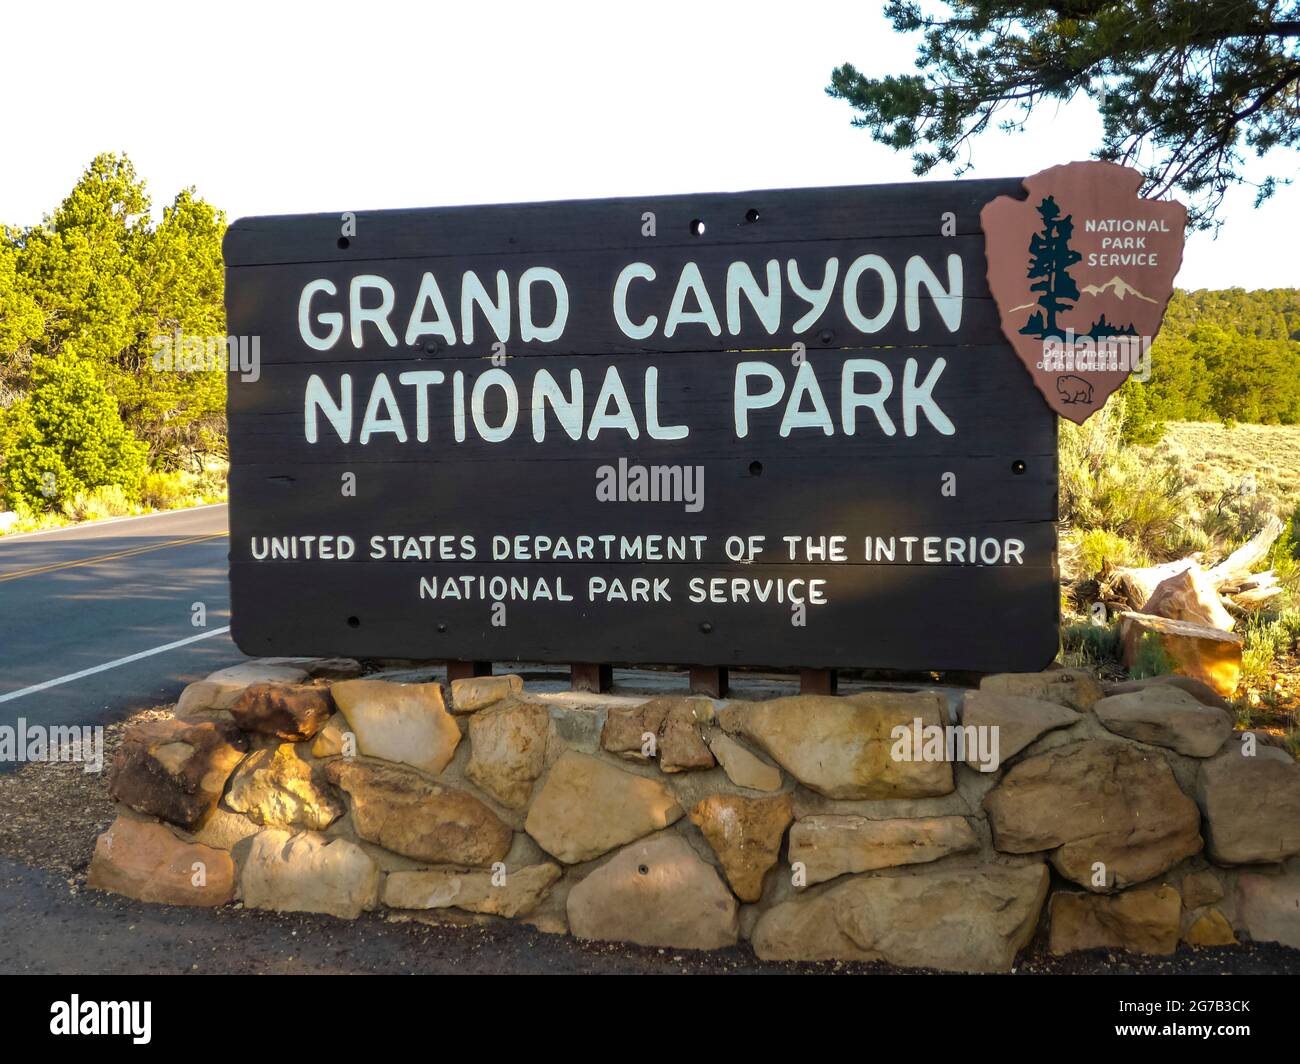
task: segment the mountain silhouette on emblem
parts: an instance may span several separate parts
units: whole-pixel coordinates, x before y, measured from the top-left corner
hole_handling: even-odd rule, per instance
[[[1081,290],[1084,293],[1095,296],[1100,295],[1108,291],[1121,301],[1130,295],[1150,303],[1157,303],[1156,299],[1145,295],[1117,275],[1101,285],[1084,285]]]

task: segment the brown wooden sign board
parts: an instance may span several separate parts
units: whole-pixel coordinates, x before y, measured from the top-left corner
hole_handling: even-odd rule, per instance
[[[528,661],[983,671],[1043,668],[1057,652],[1056,420],[1006,339],[988,285],[980,211],[996,197],[1025,195],[1017,179],[242,219],[226,235],[228,331],[260,340],[257,380],[231,369],[229,394],[232,635],[253,655],[339,654],[487,662]]]

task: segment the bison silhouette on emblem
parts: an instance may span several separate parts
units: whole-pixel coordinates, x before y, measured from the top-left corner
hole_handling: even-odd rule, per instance
[[[1057,393],[1062,403],[1071,405],[1076,403],[1091,404],[1093,397],[1093,385],[1085,379],[1076,375],[1066,374],[1057,377],[1055,385]]]

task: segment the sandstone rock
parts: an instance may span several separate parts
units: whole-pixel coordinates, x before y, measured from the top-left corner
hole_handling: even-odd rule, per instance
[[[717,763],[703,736],[700,724],[713,721],[713,708],[709,699],[687,700],[696,703],[689,709],[677,708],[667,714],[660,731],[658,748],[660,769],[666,773],[712,769]]]
[[[1078,712],[1058,702],[981,690],[967,692],[963,695],[961,719],[963,727],[996,728],[998,739],[997,753],[1000,763],[1004,763],[1046,732],[1075,724],[1082,718]],[[978,768],[977,751],[967,747],[966,762]]]
[[[1234,628],[1234,620],[1221,603],[1217,590],[1207,579],[1199,566],[1192,566],[1166,578],[1156,587],[1141,609],[1140,613],[1208,626],[1227,632]]]
[[[1300,853],[1300,767],[1286,752],[1269,746],[1258,746],[1254,756],[1243,756],[1241,744],[1232,742],[1217,756],[1200,764],[1197,781],[1197,800],[1205,816],[1208,855],[1219,864],[1280,862]]]
[[[1063,876],[1091,890],[1117,889],[1156,877],[1202,848],[1197,807],[1179,788],[1167,763],[1158,753],[1123,743],[1089,740],[1056,748],[1018,763],[983,800],[997,849],[1007,853],[1025,853],[1052,850],[1052,863]],[[1105,888],[1094,885],[1094,861],[1105,864]]]
[[[255,836],[241,869],[240,883],[243,902],[248,908],[325,913],[351,920],[377,905],[380,883],[380,870],[358,845],[345,839],[330,839],[315,833],[292,834],[281,829],[267,829]]]
[[[359,752],[355,746],[355,733],[352,733],[343,714],[335,713],[326,723],[316,735],[311,746],[311,752],[314,757],[321,758],[341,755],[354,756]],[[348,746],[346,739],[348,735],[352,735],[352,747]]]
[[[109,788],[114,798],[138,812],[159,817],[189,830],[197,828],[214,810],[231,773],[244,756],[245,743],[234,725],[220,722],[189,723],[171,718],[133,724],[126,730],[113,769]]]
[[[191,683],[183,689],[174,710],[174,715],[178,720],[195,721],[217,719],[227,715],[248,684],[236,682],[223,682],[206,679]]]
[[[903,875],[880,873],[857,876],[816,894],[779,904],[761,914],[751,939],[756,953],[763,960],[841,960],[884,961],[896,965],[960,971],[1008,971],[1020,949],[1032,938],[1049,884],[1047,866],[1036,863],[1022,866],[987,865],[953,870],[929,869]]]
[[[659,730],[673,703],[687,699],[657,698],[636,705],[612,707],[607,713],[600,737],[601,749],[647,764],[652,758],[642,753],[646,733],[655,736],[655,746],[657,751]]]
[[[550,715],[544,706],[510,699],[475,713],[469,724],[471,758],[466,769],[466,776],[507,807],[521,808],[527,805],[535,781],[543,772]]]
[[[737,786],[760,791],[776,791],[782,787],[782,775],[780,769],[761,759],[725,733],[718,730],[712,730],[706,740],[712,753],[731,782]]]
[[[1144,647],[1151,646],[1168,661],[1174,672],[1202,681],[1223,697],[1230,697],[1238,686],[1243,642],[1240,636],[1205,625],[1129,612],[1120,614],[1120,633],[1123,663],[1131,669],[1138,663]]]
[[[738,905],[713,868],[700,858],[685,840],[672,834],[628,846],[570,890],[566,905],[570,929],[577,938],[625,942],[648,946],[687,949],[717,949],[735,944],[738,937]]]
[[[384,905],[399,909],[429,909],[453,907],[470,912],[511,918],[531,914],[545,898],[562,874],[561,866],[548,862],[505,872],[504,882],[492,871],[467,871],[456,869],[433,869],[392,872],[386,879],[383,895]]]
[[[461,737],[460,729],[444,705],[441,685],[436,683],[403,685],[374,680],[351,680],[334,684],[330,692],[357,738],[358,750],[364,755],[407,764],[436,775],[451,761]]]
[[[222,850],[180,840],[165,826],[153,822],[118,816],[106,831],[97,839],[87,878],[87,886],[148,902],[184,906],[218,906],[230,901],[234,897],[235,867],[230,855]]]
[[[1188,944],[1198,947],[1212,946],[1235,945],[1237,941],[1230,924],[1218,908],[1210,908],[1194,918],[1183,937]]]
[[[343,657],[315,658],[307,657],[258,658],[259,663],[264,666],[279,666],[302,669],[311,679],[344,680],[359,677],[362,672],[362,665],[355,659]]]
[[[1187,756],[1205,758],[1216,754],[1232,731],[1232,722],[1224,711],[1205,705],[1190,694],[1172,686],[1152,686],[1140,691],[1103,698],[1094,705],[1094,711],[1101,723],[1110,731],[1139,741],[1172,749]]]
[[[1104,694],[1108,696],[1132,693],[1154,687],[1172,686],[1180,689],[1191,695],[1204,705],[1211,706],[1230,713],[1231,709],[1229,703],[1208,685],[1191,677],[1174,674],[1164,674],[1136,680],[1108,683],[1104,685]]]
[[[222,850],[231,851],[238,843],[262,830],[261,826],[253,822],[243,815],[224,809],[219,805],[197,830],[187,835],[189,841]]]
[[[1180,891],[1185,907],[1191,911],[1222,900],[1224,893],[1221,883],[1213,871],[1203,870],[1204,871],[1190,873],[1184,877]]]
[[[646,734],[654,734],[656,754],[661,769],[666,772],[713,768],[715,764],[714,758],[703,738],[699,725],[713,721],[713,704],[708,698],[663,697],[650,700],[637,706],[612,708],[608,713],[601,736],[601,745],[606,750],[640,762],[649,761],[642,753]]]
[[[308,670],[301,665],[302,659],[282,659],[255,659],[222,669],[210,674],[206,679],[219,684],[237,684],[242,688],[254,683],[300,684],[309,678]]]
[[[556,761],[528,812],[524,830],[546,851],[566,864],[587,861],[676,822],[684,813],[669,790],[658,780],[648,779],[618,768],[592,756],[568,750]]]
[[[290,742],[308,739],[317,733],[333,713],[333,702],[326,688],[263,683],[247,686],[230,709],[235,721],[242,730],[275,736]]]
[[[1167,884],[1157,888],[1132,890],[1112,896],[1100,896],[1059,891],[1053,894],[1050,907],[1049,948],[1056,954],[1099,948],[1125,950],[1133,953],[1162,955],[1174,953],[1179,939],[1181,901],[1178,892]]]
[[[224,802],[233,811],[244,814],[256,823],[268,826],[298,827],[321,831],[344,813],[343,805],[323,782],[320,769],[302,757],[294,743],[283,743],[276,747],[258,750],[250,754],[237,769]]]
[[[578,695],[577,704],[569,704],[551,699],[546,703],[551,716],[551,741],[548,745],[548,759],[553,761],[565,749],[570,748],[593,754],[600,750],[600,736],[605,716],[599,709],[595,700],[601,696],[588,693],[574,693]]]
[[[797,696],[756,703],[731,702],[719,713],[723,729],[750,739],[807,787],[833,799],[877,799],[927,797],[947,794],[953,790],[952,765],[945,761],[895,760],[892,754],[898,740],[890,733],[898,726],[910,729],[918,718],[923,726],[947,724],[947,700],[939,692],[870,692],[846,697]]]
[[[1300,865],[1293,861],[1284,873],[1274,875],[1252,872],[1240,874],[1236,888],[1237,912],[1237,928],[1256,942],[1270,941],[1300,949]]]
[[[472,713],[510,697],[520,695],[524,688],[523,680],[519,675],[507,675],[463,678],[450,682],[452,713],[461,714]]]
[[[1087,669],[1060,669],[1034,673],[1003,673],[982,677],[979,691],[993,694],[1012,695],[1054,702],[1082,712],[1089,710],[1102,695],[1101,685],[1095,676]]]
[[[430,781],[417,773],[395,765],[360,761],[338,760],[330,762],[325,770],[328,780],[346,791],[351,799],[352,822],[359,837],[401,855],[431,863],[477,866],[486,866],[503,859],[510,848],[513,832],[485,805],[470,794]]]
[[[809,886],[846,874],[866,872],[888,867],[932,862],[951,854],[978,851],[979,842],[969,822],[961,816],[951,816],[872,820],[856,815],[824,814],[800,818],[790,831],[789,856],[790,863],[803,862],[806,872],[806,881]]]
[[[698,802],[691,811],[690,819],[701,831],[720,861],[727,879],[736,895],[743,901],[756,902],[762,895],[764,877],[777,862],[784,833],[793,818],[792,802],[788,794],[770,798],[748,798],[717,793]]]

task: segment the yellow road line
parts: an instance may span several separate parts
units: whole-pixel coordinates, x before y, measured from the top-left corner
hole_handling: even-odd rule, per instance
[[[192,544],[226,536],[228,532],[221,532],[180,538],[158,544],[148,544],[125,550],[93,557],[47,564],[0,575],[1,582],[77,567],[130,557],[149,552],[179,546]]]

